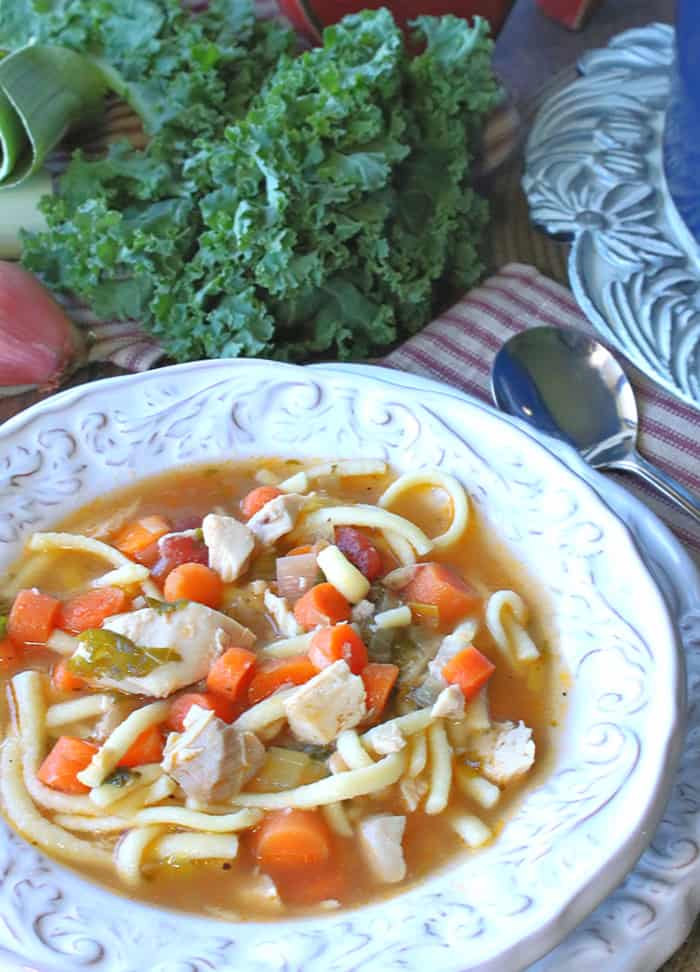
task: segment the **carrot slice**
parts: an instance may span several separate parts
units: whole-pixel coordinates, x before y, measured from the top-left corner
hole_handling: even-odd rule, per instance
[[[283,900],[288,903],[302,906],[316,904],[323,901],[334,900],[342,900],[347,893],[347,879],[343,870],[334,863],[328,862],[318,869],[304,869],[302,873],[283,874],[277,875],[276,884]]]
[[[296,619],[306,630],[310,630],[319,625],[331,625],[344,621],[350,621],[351,607],[349,602],[332,584],[325,582],[315,586],[305,593],[296,603],[294,607],[294,614]]]
[[[205,693],[190,692],[181,695],[173,700],[170,706],[166,724],[168,730],[179,732],[184,731],[184,721],[191,707],[195,705],[207,710],[213,711],[216,717],[227,723],[232,723],[239,713],[239,707],[229,699],[224,696],[211,692]]]
[[[308,681],[318,673],[318,669],[305,654],[286,658],[267,661],[260,665],[250,684],[248,691],[248,702],[252,705],[266,698],[282,687],[303,684]]]
[[[257,659],[254,653],[246,649],[235,646],[225,651],[214,663],[209,672],[206,681],[208,690],[233,702],[243,698],[254,674]]]
[[[423,565],[419,565],[414,577],[400,593],[405,601],[436,605],[439,609],[441,627],[451,626],[479,605],[481,599],[471,586],[467,584],[459,574],[448,566],[436,562]]]
[[[18,648],[8,636],[0,640],[0,670],[10,669],[18,659],[20,653]]]
[[[127,556],[134,558],[153,544],[162,536],[171,531],[171,524],[163,517],[158,515],[144,517],[123,527],[112,541],[113,545]]]
[[[362,724],[373,724],[381,718],[393,688],[397,680],[399,672],[398,666],[386,663],[368,663],[360,673],[365,687],[366,697],[367,714]]]
[[[57,623],[58,627],[73,634],[78,634],[88,629],[100,627],[103,621],[108,617],[129,610],[130,600],[122,589],[113,587],[102,587],[80,594],[61,605],[58,616]]]
[[[367,649],[363,640],[349,624],[340,624],[333,627],[322,628],[314,634],[311,640],[308,653],[309,660],[320,670],[339,660],[344,660],[352,672],[357,675],[364,669],[368,661]]]
[[[55,691],[63,693],[68,693],[81,690],[86,687],[86,683],[83,679],[71,672],[68,666],[68,660],[64,658],[57,663],[53,670],[51,678],[52,685]]]
[[[489,679],[495,670],[495,665],[472,645],[471,645],[454,655],[443,667],[442,674],[448,683],[458,685],[462,691],[467,701],[475,697],[483,686]]]
[[[190,562],[181,565],[173,569],[166,577],[163,592],[166,600],[171,602],[183,599],[199,602],[213,608],[218,608],[221,602],[223,591],[223,582],[216,572],[204,564]]]
[[[164,737],[160,726],[152,725],[141,733],[117,764],[120,767],[132,768],[150,763],[158,763],[162,761],[164,746]]]
[[[58,739],[53,748],[43,762],[37,773],[38,779],[47,786],[65,793],[76,794],[88,793],[90,788],[77,779],[77,774],[83,771],[90,763],[98,747],[86,741],[75,737],[63,736]]]
[[[16,596],[9,615],[7,627],[7,635],[17,644],[45,644],[56,626],[57,616],[61,605],[58,600],[35,589],[26,589],[20,591]]]
[[[261,486],[255,488],[246,495],[241,501],[240,505],[242,514],[246,520],[250,519],[253,515],[263,508],[267,503],[284,494],[281,490],[274,486]]]
[[[268,813],[254,836],[254,847],[256,856],[262,869],[272,871],[280,870],[287,872],[325,864],[329,860],[331,849],[331,838],[329,829],[322,815],[317,811],[286,809]]]

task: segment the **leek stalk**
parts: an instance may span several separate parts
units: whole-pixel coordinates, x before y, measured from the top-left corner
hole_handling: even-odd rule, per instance
[[[71,127],[88,121],[100,113],[107,84],[103,71],[90,59],[65,48],[32,45],[14,52],[0,61],[0,188],[17,186],[38,171],[49,153],[60,141]]]

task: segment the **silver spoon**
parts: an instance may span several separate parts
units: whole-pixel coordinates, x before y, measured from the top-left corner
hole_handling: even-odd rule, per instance
[[[541,431],[570,444],[595,468],[621,470],[636,473],[700,524],[700,501],[679,483],[640,455],[636,448],[638,416],[633,390],[621,366],[603,346],[580,332],[545,326],[522,331],[508,340],[495,356],[491,377],[493,398],[500,409],[523,420]]]

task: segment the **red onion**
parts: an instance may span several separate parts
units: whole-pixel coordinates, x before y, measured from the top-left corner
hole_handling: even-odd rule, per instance
[[[293,600],[298,599],[316,583],[318,576],[318,567],[315,553],[308,553],[278,558],[276,562],[276,576],[279,596]]]
[[[71,321],[38,279],[15,263],[0,261],[0,388],[37,386],[46,391],[54,389],[68,369],[75,364],[82,348],[82,340]]]

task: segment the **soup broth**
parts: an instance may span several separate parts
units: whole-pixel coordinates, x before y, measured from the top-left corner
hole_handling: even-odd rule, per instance
[[[437,476],[387,493],[397,476],[380,464],[320,464],[268,459],[179,469],[99,499],[36,540],[4,578],[9,625],[2,659],[4,748],[14,745],[24,776],[3,763],[3,806],[10,823],[43,849],[120,893],[165,907],[226,918],[267,919],[361,904],[397,892],[495,839],[525,792],[546,775],[569,683],[547,634],[548,603],[540,589],[484,525],[473,507],[453,543],[430,545],[456,523],[461,502]],[[205,622],[224,616],[222,631],[204,645],[209,661],[161,692],[153,678],[188,662],[182,628],[173,644],[155,644],[156,635],[193,604]],[[242,765],[194,779],[203,748],[223,750],[248,746]],[[20,820],[16,802],[19,789],[39,818],[72,835],[76,846],[61,854],[55,838]],[[21,600],[41,595],[52,612],[47,635],[26,636]],[[117,762],[102,751],[119,742],[118,730],[150,705],[153,719]],[[106,564],[102,548],[68,548],[65,535],[95,539],[122,553]],[[66,721],[62,704],[105,698],[104,707]],[[426,554],[411,546],[412,531],[397,537],[394,528],[406,522],[429,540]],[[333,672],[325,713],[317,717],[314,696]],[[58,757],[65,737],[82,763],[77,769]],[[32,719],[40,719],[38,753],[27,751]],[[221,538],[250,550],[239,566]],[[277,508],[288,514],[287,530],[268,529]],[[256,714],[264,704],[278,706],[269,723]],[[104,852],[98,861],[79,851],[83,844]],[[378,773],[378,786],[363,785],[361,773]],[[319,727],[337,705],[336,728]],[[336,801],[317,788],[341,786]],[[266,502],[249,518],[253,495]],[[172,820],[158,811],[177,808]]]

